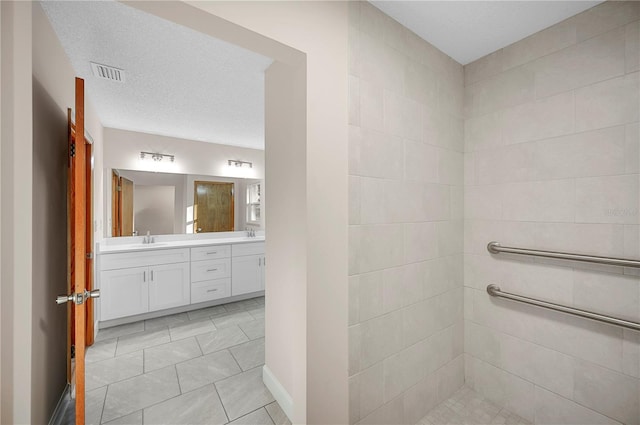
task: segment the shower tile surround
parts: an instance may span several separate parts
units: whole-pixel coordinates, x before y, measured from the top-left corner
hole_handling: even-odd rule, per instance
[[[350,91],[349,182],[350,199],[349,256],[350,423],[418,423],[430,409],[447,399],[464,384],[463,329],[463,128],[464,76],[462,66],[412,33],[368,3],[352,2],[350,6]]]
[[[489,299],[485,286],[495,282],[506,290],[640,321],[640,272],[630,269],[488,254],[486,244],[493,239],[510,245],[591,253],[608,256],[640,257],[639,98],[640,2],[606,2],[463,67],[366,2],[350,4],[349,266],[350,423],[418,423],[436,405],[442,406],[464,384],[489,401],[534,424],[640,424],[640,334],[504,300]]]

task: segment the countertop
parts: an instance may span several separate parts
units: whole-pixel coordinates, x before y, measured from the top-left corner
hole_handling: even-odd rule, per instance
[[[265,242],[265,236],[256,236],[254,237],[235,237],[223,238],[201,239],[184,240],[178,241],[160,241],[148,244],[134,243],[129,244],[125,243],[121,244],[105,245],[101,244],[99,250],[98,254],[102,254],[117,253],[166,249],[221,245],[244,243]]]

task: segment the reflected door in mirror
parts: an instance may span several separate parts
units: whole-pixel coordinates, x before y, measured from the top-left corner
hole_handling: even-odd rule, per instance
[[[114,172],[112,176],[112,236],[133,236],[133,202],[134,186],[131,180],[119,176]]]
[[[234,184],[223,182],[194,181],[194,233],[213,232],[234,231]]]

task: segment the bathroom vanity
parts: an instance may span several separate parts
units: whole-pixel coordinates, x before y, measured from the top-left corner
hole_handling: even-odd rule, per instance
[[[168,240],[159,240],[153,243],[122,243],[101,245],[97,259],[98,283],[101,291],[99,319],[101,328],[158,316],[202,308],[237,300],[264,295],[264,274],[266,265],[264,236],[248,237],[235,236],[206,239]]]

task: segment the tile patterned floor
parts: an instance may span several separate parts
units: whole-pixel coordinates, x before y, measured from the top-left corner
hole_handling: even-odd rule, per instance
[[[290,423],[271,394],[262,382],[262,367],[264,363],[264,298],[260,297],[214,307],[152,319],[100,330],[94,345],[86,351],[86,424],[232,424],[277,425]]]
[[[423,425],[496,425],[500,424],[509,425],[528,425],[531,423],[505,409],[504,409],[485,399],[471,388],[464,386],[448,399],[441,403],[429,412],[418,424]]]

